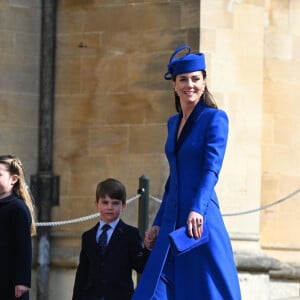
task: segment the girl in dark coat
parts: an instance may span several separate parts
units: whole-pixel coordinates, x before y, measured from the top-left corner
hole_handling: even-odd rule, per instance
[[[190,46],[181,46],[175,50],[170,59],[165,79],[172,80],[175,93],[175,103],[178,113],[170,117],[168,124],[168,134],[165,149],[170,169],[169,177],[166,183],[162,203],[153,222],[153,227],[146,232],[145,245],[149,248],[153,248],[132,300],[241,300],[239,283],[230,240],[223,221],[215,188],[221,168],[226,148],[228,132],[228,118],[225,112],[217,108],[212,96],[207,89],[206,82],[205,59],[203,53],[190,53]],[[185,241],[179,245],[179,249],[193,241],[204,239],[199,246],[179,253],[171,248],[171,233],[183,227],[181,238]],[[184,55],[178,57],[184,50],[188,50]]]
[[[31,235],[35,233],[34,219],[33,214],[33,206],[30,195],[27,189],[25,181],[23,166],[20,160],[14,156],[10,155],[2,155],[0,158],[0,299],[13,300],[17,298],[23,300],[29,300],[29,290],[31,283],[31,262],[32,256]]]

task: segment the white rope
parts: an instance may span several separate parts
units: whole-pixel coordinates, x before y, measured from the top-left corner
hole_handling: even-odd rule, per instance
[[[290,194],[278,200],[271,203],[255,209],[233,213],[227,213],[223,214],[224,217],[229,216],[237,216],[252,213],[261,211],[285,201],[291,198],[297,194],[300,193],[300,189],[298,189]],[[96,218],[100,216],[99,212],[94,214],[83,217],[78,218],[69,220],[52,222],[38,222],[35,224],[37,227],[48,226],[59,226],[63,225],[70,224],[87,221]],[[142,195],[139,194],[127,200],[126,203],[128,204],[137,199]],[[162,203],[162,200],[158,198],[151,195],[148,196],[153,200],[158,203]]]
[[[272,206],[276,205],[289,199],[300,192],[300,189],[298,189],[290,194],[278,200],[271,203],[258,208],[245,211],[235,213],[231,213],[223,214],[223,216],[235,216],[247,214],[264,210]]]
[[[99,217],[100,215],[99,213],[95,213],[84,217],[81,217],[69,220],[62,221],[48,222],[37,222],[35,225],[38,227],[54,226],[58,226],[70,224],[76,223],[83,222]],[[140,197],[140,194],[137,195],[127,200],[126,203],[128,204]]]
[[[258,208],[245,211],[238,212],[234,213],[226,213],[221,216],[225,216],[223,217],[231,216],[237,216],[252,213],[261,211],[278,204],[287,200],[291,198],[297,194],[300,193],[300,189],[297,189],[297,190],[282,198],[269,204],[262,206]],[[150,195],[150,198],[155,201],[160,203],[162,202],[161,200]]]
[[[153,200],[158,203],[161,203],[163,201],[160,199],[150,195],[149,197]]]
[[[58,226],[70,224],[87,221],[96,218],[100,216],[99,212],[94,214],[83,217],[81,217],[74,219],[62,221],[50,222],[37,222],[35,225],[38,227],[54,226]]]

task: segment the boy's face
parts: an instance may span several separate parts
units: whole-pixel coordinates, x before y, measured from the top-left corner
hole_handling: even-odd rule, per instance
[[[124,205],[121,200],[111,198],[107,195],[104,197],[99,198],[98,203],[96,200],[96,207],[99,213],[101,218],[105,223],[109,223],[119,218],[121,213],[125,207],[125,203]]]

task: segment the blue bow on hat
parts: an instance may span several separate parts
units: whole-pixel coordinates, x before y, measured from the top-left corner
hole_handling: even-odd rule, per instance
[[[206,69],[205,58],[204,54],[202,53],[190,53],[192,49],[188,46],[184,45],[182,46],[178,46],[173,53],[170,58],[168,66],[168,72],[163,76],[167,80],[171,80],[173,76],[175,76],[179,74],[187,73]],[[174,58],[177,54],[185,49],[189,50],[183,55],[177,58]]]

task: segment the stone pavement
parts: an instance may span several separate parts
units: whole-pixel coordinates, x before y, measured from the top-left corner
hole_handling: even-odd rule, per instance
[[[282,298],[274,299],[275,300],[300,300],[300,297],[290,297],[286,298]]]

